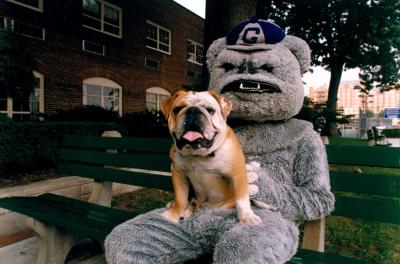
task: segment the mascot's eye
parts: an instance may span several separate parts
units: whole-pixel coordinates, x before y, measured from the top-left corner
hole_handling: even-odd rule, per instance
[[[181,106],[177,106],[179,107],[175,107],[173,110],[173,113],[176,114],[177,114],[185,107]]]
[[[221,65],[221,69],[222,67],[225,71],[226,72],[233,70],[235,67],[233,64],[229,63],[224,63]]]
[[[265,64],[260,67],[261,69],[266,71],[270,73],[272,72],[274,68],[270,65],[269,64]]]
[[[216,111],[212,108],[208,107],[207,109],[206,107],[207,112],[211,114],[214,114],[215,112]]]

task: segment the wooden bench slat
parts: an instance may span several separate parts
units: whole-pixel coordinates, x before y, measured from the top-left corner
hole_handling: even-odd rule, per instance
[[[380,195],[392,197],[400,197],[400,177],[398,176],[383,174],[368,174],[358,173],[347,171],[349,172],[330,171],[331,186],[332,190],[336,191],[349,192],[363,194]]]
[[[128,167],[152,170],[165,171],[171,171],[171,160],[167,154],[155,154],[157,153],[149,154],[137,154],[115,153],[111,153],[95,151],[86,150],[66,149],[61,149],[60,154],[60,160],[68,161],[72,161],[85,163],[89,163],[103,165],[110,165],[122,167]]]
[[[86,212],[90,212],[102,217],[106,219],[112,219],[116,221],[120,220],[123,221],[130,218],[134,217],[134,214],[130,212],[122,210],[116,210],[112,208],[106,207],[71,198],[50,193],[46,193],[38,196],[41,200],[45,202],[49,202],[54,204],[54,206],[61,206],[71,208],[76,211],[80,214],[85,214]]]
[[[43,222],[52,224],[63,227],[70,230],[81,233],[86,234],[91,237],[99,239],[104,239],[107,234],[111,231],[114,226],[118,224],[117,222],[108,222],[107,224],[89,218],[79,217],[75,214],[70,214],[66,213],[63,207],[54,208],[44,205],[42,201],[36,197],[9,197],[0,199],[0,206],[7,209],[32,217]]]
[[[362,165],[369,166],[385,167],[396,168],[400,168],[400,148],[382,147],[355,146],[335,146],[327,145],[326,148],[328,156],[328,162],[332,164]]]
[[[61,145],[63,147],[81,148],[96,149],[111,149],[131,151],[144,151],[164,153],[168,153],[173,143],[171,139],[147,138],[136,138],[124,137],[120,138],[104,137],[88,136],[68,135],[64,135]]]
[[[139,186],[143,187],[152,188],[171,191],[173,190],[171,181],[171,177],[162,175],[142,173],[143,172],[126,171],[118,169],[113,168],[109,168],[97,167],[77,164],[65,163],[63,162],[58,164],[58,170],[66,174],[78,176],[95,179],[101,181],[105,181],[121,183]]]
[[[357,218],[367,220],[383,222],[385,223],[400,224],[400,203],[398,200],[386,199],[381,200],[376,199],[364,198],[348,197],[336,195],[335,209],[332,215],[347,217],[352,218]]]

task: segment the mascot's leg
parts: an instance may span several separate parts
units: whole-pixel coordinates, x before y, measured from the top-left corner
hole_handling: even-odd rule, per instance
[[[294,222],[289,221],[285,219],[278,213],[267,210],[257,209],[253,211],[262,218],[263,223],[259,225],[236,224],[221,234],[216,244],[213,258],[215,263],[221,263],[240,264],[244,263],[248,264],[263,263],[275,264],[276,263],[284,263],[290,259],[296,252],[298,244],[298,229]]]
[[[176,224],[169,221],[160,215],[164,209],[158,209],[142,215],[141,215],[118,226],[108,235],[105,241],[105,252],[107,263],[112,264],[119,264],[136,263],[134,264],[155,263],[181,263],[186,260],[195,258],[202,253],[199,245],[193,237],[193,225],[190,220],[190,218],[183,220]]]

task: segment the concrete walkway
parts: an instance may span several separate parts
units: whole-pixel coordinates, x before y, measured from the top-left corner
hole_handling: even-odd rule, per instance
[[[26,239],[10,245],[0,248],[0,264],[35,264],[38,252],[38,240],[35,236],[30,238]],[[67,262],[66,264],[71,263],[78,264],[106,264],[103,253],[92,257],[89,259],[78,261],[72,260]]]

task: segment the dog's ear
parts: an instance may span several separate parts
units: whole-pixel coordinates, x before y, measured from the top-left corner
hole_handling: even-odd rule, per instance
[[[223,97],[219,95],[215,92],[213,91],[209,91],[210,94],[216,99],[219,104],[221,108],[221,112],[224,119],[226,119],[230,112],[232,108],[232,103],[228,98],[224,97]]]
[[[165,116],[168,121],[168,117],[169,118],[171,111],[171,109],[176,98],[177,98],[183,94],[187,93],[184,91],[178,91],[176,93],[161,101],[160,102],[160,108],[162,112]]]

